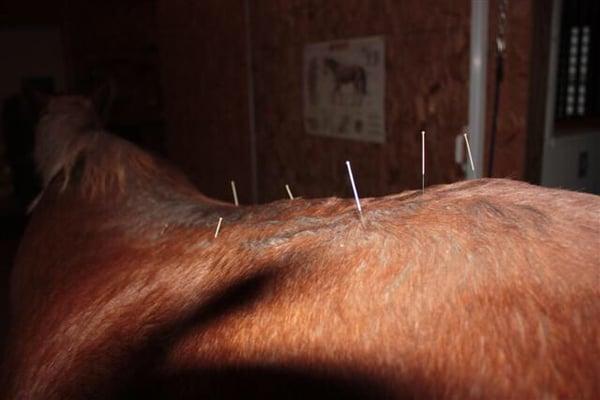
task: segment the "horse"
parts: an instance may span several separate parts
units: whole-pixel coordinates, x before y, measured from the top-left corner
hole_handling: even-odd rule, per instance
[[[204,196],[174,167],[100,128],[92,103],[84,97],[59,97],[51,100],[37,130],[35,156],[44,188],[34,208],[11,277],[11,324],[2,371],[2,399],[176,398],[393,398],[400,399],[565,398],[594,399],[600,390],[600,298],[598,244],[600,236],[600,201],[597,196],[541,187],[503,179],[466,181],[382,197],[362,199],[362,219],[357,213],[352,200],[336,198],[280,200],[270,204],[237,207]],[[214,231],[220,217],[222,222],[218,236]]]
[[[360,103],[367,93],[367,78],[365,69],[359,65],[345,65],[332,58],[324,58],[324,66],[332,73],[334,81],[334,87],[332,93],[332,102],[341,94],[340,91],[343,86],[348,84],[352,86],[355,95],[357,95]]]

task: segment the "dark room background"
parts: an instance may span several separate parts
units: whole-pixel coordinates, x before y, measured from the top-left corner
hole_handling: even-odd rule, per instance
[[[242,203],[270,201],[285,196],[284,184],[289,184],[297,195],[309,197],[350,194],[344,174],[344,160],[351,159],[363,196],[382,195],[420,186],[420,129],[427,130],[427,184],[439,184],[463,179],[463,172],[454,160],[454,140],[468,123],[470,1],[363,0],[293,1],[282,0],[236,1],[60,1],[41,2],[25,1],[6,4],[0,16],[6,29],[56,29],[60,34],[64,63],[63,80],[58,89],[74,92],[85,91],[92,81],[108,76],[116,82],[116,95],[110,116],[111,129],[163,154],[186,172],[204,194],[230,200],[229,180],[235,179]],[[386,144],[375,144],[306,135],[302,121],[302,55],[305,44],[382,34],[386,48]],[[534,31],[535,1],[510,2],[508,12],[506,71],[501,94],[495,176],[525,179],[525,154]],[[490,5],[488,110],[491,106],[491,90],[494,74],[493,50],[497,8],[493,0]]]

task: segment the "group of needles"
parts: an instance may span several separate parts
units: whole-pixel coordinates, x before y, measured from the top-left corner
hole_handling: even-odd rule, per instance
[[[362,208],[361,204],[351,167],[350,161],[346,161],[346,166],[355,201],[358,214],[362,222]],[[422,193],[424,193],[425,185],[425,131],[421,130],[421,151]],[[470,147],[467,133],[464,133],[464,137],[471,169],[474,173],[475,170]],[[231,180],[231,186],[234,204],[237,208],[239,204],[235,181]],[[217,238],[219,234],[223,220],[220,216],[216,228],[213,238]],[[285,189],[291,201],[295,199],[288,184],[285,184]]]

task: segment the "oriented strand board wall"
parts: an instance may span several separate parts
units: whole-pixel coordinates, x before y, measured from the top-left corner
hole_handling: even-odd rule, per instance
[[[336,195],[350,196],[344,162],[351,159],[361,196],[380,195],[420,186],[420,128],[427,129],[427,184],[450,182],[460,178],[461,174],[454,163],[454,138],[467,122],[470,2],[466,0],[448,2],[413,0],[343,0],[309,1],[270,0],[251,2],[251,8],[259,166],[259,192],[263,201],[284,197],[283,184],[289,183],[296,194],[307,197]],[[306,43],[384,34],[386,43],[386,98],[387,142],[383,145],[309,136],[304,132],[302,118],[302,50]]]
[[[241,203],[251,203],[251,168],[250,161],[246,30],[243,3],[237,0],[217,1],[207,1],[159,0],[157,9],[167,125],[167,152],[170,158],[187,172],[200,189],[209,196],[231,200],[229,180],[236,180]]]

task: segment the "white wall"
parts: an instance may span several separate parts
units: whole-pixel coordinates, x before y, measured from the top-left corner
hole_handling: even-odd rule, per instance
[[[571,135],[564,137],[555,137],[545,141],[542,168],[541,184],[545,186],[558,187],[581,191],[585,191],[600,194],[600,132],[591,132],[586,134]],[[578,177],[579,163],[579,159],[582,152],[587,152],[587,175],[583,178]]]

